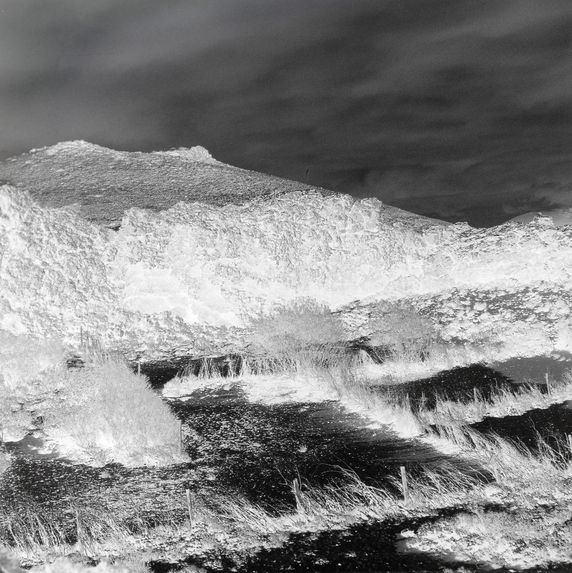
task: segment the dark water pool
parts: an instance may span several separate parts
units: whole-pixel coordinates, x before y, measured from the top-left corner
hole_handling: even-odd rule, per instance
[[[490,367],[506,376],[510,379],[516,382],[525,383],[530,382],[540,384],[546,383],[546,378],[559,380],[564,376],[567,371],[572,369],[572,354],[563,352],[549,356],[540,356],[524,358],[515,358],[501,362],[491,363]]]
[[[408,397],[412,408],[416,410],[422,405],[426,408],[434,408],[437,398],[467,403],[475,399],[476,394],[486,399],[500,389],[515,391],[522,389],[522,384],[534,384],[544,393],[548,392],[547,380],[558,381],[572,368],[572,356],[564,355],[509,359],[511,360],[486,364],[478,363],[441,372],[433,376],[392,386],[373,386],[371,390],[389,397],[398,402]]]
[[[412,408],[415,412],[421,405],[429,409],[434,408],[437,398],[461,402],[469,402],[475,399],[475,392],[486,398],[501,388],[506,388],[515,390],[520,386],[506,375],[491,367],[483,364],[475,364],[465,367],[459,367],[439,373],[431,377],[389,386],[372,386],[372,391],[385,395],[398,402],[408,398]]]
[[[520,442],[533,451],[537,451],[539,437],[549,445],[561,449],[564,453],[568,449],[568,454],[572,454],[570,450],[572,442],[568,442],[568,436],[572,436],[572,401],[554,405],[545,409],[535,409],[518,416],[506,416],[502,418],[486,418],[482,421],[471,426],[475,430],[486,433],[491,432],[514,441]]]
[[[291,484],[296,477],[304,484],[318,486],[346,480],[345,472],[350,471],[366,483],[390,487],[390,482],[399,475],[399,465],[405,465],[410,473],[415,473],[423,466],[438,465],[447,459],[442,453],[419,441],[402,439],[384,428],[371,428],[363,418],[346,410],[336,402],[330,401],[315,403],[288,403],[269,405],[248,402],[237,388],[224,391],[196,391],[188,401],[173,401],[172,408],[183,421],[189,434],[188,451],[197,465],[205,465],[215,469],[215,483],[222,488],[235,490],[249,499],[266,506],[271,506],[277,503],[293,503]],[[446,460],[458,465],[461,470],[474,471],[460,461]]]

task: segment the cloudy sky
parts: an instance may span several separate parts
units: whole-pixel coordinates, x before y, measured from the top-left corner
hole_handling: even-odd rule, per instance
[[[491,225],[526,211],[572,205],[572,0],[0,0],[0,158],[67,139],[83,139],[119,149],[148,150],[203,144],[218,159],[235,165],[295,179],[362,196],[371,196],[412,211],[452,220],[466,220],[477,225]]]

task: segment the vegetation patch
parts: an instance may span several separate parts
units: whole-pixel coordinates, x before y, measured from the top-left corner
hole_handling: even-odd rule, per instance
[[[61,452],[74,458],[85,459],[103,464],[113,461],[129,465],[152,465],[179,462],[185,459],[181,452],[180,435],[180,423],[160,396],[150,388],[146,377],[133,373],[127,365],[117,360],[105,359],[99,363],[80,369],[62,370],[51,375],[56,378],[49,384],[58,391],[58,399],[45,413],[44,431],[49,439]]]
[[[505,511],[490,511],[478,510],[462,513],[450,518],[421,526],[415,535],[403,541],[403,550],[428,553],[446,561],[475,563],[490,568],[528,569],[555,566],[572,560],[572,516],[569,509],[559,508],[552,510],[536,510],[519,508]]]

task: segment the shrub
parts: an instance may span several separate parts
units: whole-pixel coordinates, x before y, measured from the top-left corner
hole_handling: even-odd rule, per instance
[[[328,307],[310,298],[298,298],[285,305],[275,307],[270,313],[258,317],[251,321],[251,333],[252,347],[257,351],[268,355],[277,356],[299,351],[310,346],[332,345],[345,339],[345,334],[343,326],[339,318],[331,312]]]
[[[277,306],[269,313],[253,319],[250,325],[250,358],[243,363],[247,372],[258,373],[305,369],[316,367],[331,367],[339,364],[347,351],[341,343],[346,337],[345,330],[339,317],[333,314],[328,307],[310,298],[298,298],[282,306]]]
[[[409,358],[415,360],[422,358],[439,339],[438,333],[432,323],[413,309],[407,306],[396,306],[392,305],[381,314],[372,318],[367,325],[370,345],[374,347],[380,347],[392,357]]]
[[[60,450],[68,454],[83,457],[87,455],[93,460],[101,462],[117,461],[128,465],[169,463],[182,460],[179,453],[180,423],[160,397],[150,388],[146,377],[133,373],[127,365],[116,360],[107,360],[86,368],[61,372],[60,379],[54,381],[53,386],[61,386],[60,401],[46,413],[46,431],[51,440],[57,444]]]

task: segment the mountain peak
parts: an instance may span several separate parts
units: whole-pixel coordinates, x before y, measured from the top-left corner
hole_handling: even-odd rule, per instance
[[[44,154],[50,156],[68,153],[79,153],[81,154],[99,152],[116,153],[115,151],[105,147],[82,140],[69,140],[67,141],[59,142],[54,145],[31,149],[29,153],[32,154]]]
[[[159,211],[167,209],[180,202],[193,203],[198,202],[218,206],[243,203],[252,199],[298,191],[316,191],[327,195],[331,192],[301,183],[238,168],[216,161],[204,147],[199,146],[146,153],[118,151],[81,140],[75,140],[33,150],[0,163],[0,180],[15,187],[26,189],[41,206],[62,207],[77,203],[81,204],[81,213],[86,219],[105,226],[117,227],[128,208],[139,208]]]

